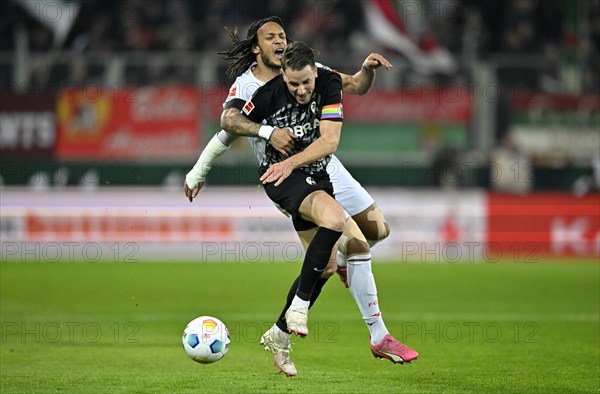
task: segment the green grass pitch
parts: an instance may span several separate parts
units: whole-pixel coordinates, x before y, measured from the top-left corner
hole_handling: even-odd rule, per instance
[[[1,263],[1,336],[0,366],[1,392],[124,393],[231,392],[502,392],[598,392],[600,388],[600,287],[600,264],[567,262],[527,264],[374,264],[381,308],[389,330],[399,339],[420,352],[419,360],[407,366],[373,358],[368,347],[368,331],[350,294],[335,276],[326,286],[316,306],[311,311],[308,338],[295,340],[293,355],[300,375],[291,379],[277,373],[270,356],[258,344],[261,333],[274,321],[282,306],[289,285],[299,272],[300,264],[207,264],[159,263],[103,264],[80,263],[39,264]],[[224,359],[212,365],[201,365],[190,360],[181,347],[181,333],[187,322],[200,315],[212,315],[224,321],[231,331],[231,349]]]

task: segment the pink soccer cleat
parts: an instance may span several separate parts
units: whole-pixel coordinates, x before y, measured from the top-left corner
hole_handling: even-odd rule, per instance
[[[387,359],[395,363],[403,364],[404,362],[409,363],[417,359],[418,355],[416,351],[401,343],[389,334],[386,334],[382,342],[378,345],[369,344],[372,352],[375,358]]]

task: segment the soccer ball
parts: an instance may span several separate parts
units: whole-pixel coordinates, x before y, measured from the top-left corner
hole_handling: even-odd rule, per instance
[[[186,327],[183,333],[182,340],[183,347],[190,358],[199,363],[208,364],[213,363],[223,358],[229,350],[230,340],[230,336],[225,324],[218,319],[210,316],[201,316],[191,321]]]

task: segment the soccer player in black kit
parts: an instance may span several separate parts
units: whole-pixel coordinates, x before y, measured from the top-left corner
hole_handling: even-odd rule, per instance
[[[295,294],[289,294],[285,310],[285,319],[288,331],[304,337],[308,334],[307,323],[311,294],[329,260],[335,245],[342,233],[346,219],[344,211],[333,197],[333,188],[325,168],[332,154],[337,148],[341,132],[343,118],[342,105],[342,82],[339,74],[316,67],[313,50],[303,42],[295,42],[288,45],[281,62],[282,74],[258,89],[252,99],[246,102],[241,112],[222,117],[221,127],[227,130],[235,128],[236,122],[243,122],[242,113],[251,122],[264,123],[259,134],[269,135],[274,127],[287,128],[295,135],[295,144],[291,156],[287,157],[266,143],[259,171],[261,180],[270,199],[291,216],[296,232],[318,228],[307,249]]]
[[[283,159],[291,155],[295,140],[292,136],[304,136],[305,128],[300,124],[286,129],[249,121],[240,112],[259,87],[281,74],[282,54],[290,41],[286,38],[280,18],[270,17],[254,23],[250,26],[245,40],[240,40],[235,32],[229,32],[234,45],[228,52],[222,52],[231,63],[228,73],[237,77],[224,104],[223,121],[230,126],[213,137],[186,178],[184,192],[190,201],[197,196],[204,183],[203,179],[214,162],[238,136],[254,137],[249,140],[253,150],[260,163],[265,162],[265,152],[267,143],[283,154]],[[375,357],[388,359],[394,363],[410,362],[418,358],[418,353],[395,339],[388,331],[380,312],[375,282],[371,269],[370,246],[388,236],[389,228],[381,212],[368,192],[352,177],[335,156],[331,156],[326,168],[333,184],[336,200],[348,216],[342,237],[338,241],[337,259],[331,259],[315,285],[311,294],[309,308],[314,304],[328,278],[332,275],[336,268],[355,300],[370,334],[369,339],[371,351]],[[274,363],[278,370],[289,376],[297,376],[297,370],[290,356],[291,349],[290,336],[285,315],[298,290],[299,276],[290,287],[286,304],[275,323],[261,337],[260,344],[273,355]],[[375,76],[375,69],[383,66],[389,70],[392,66],[387,60],[377,53],[371,53],[365,60],[360,71],[353,75],[339,73],[345,94],[365,94],[370,88]],[[282,90],[282,94],[298,96],[303,103],[307,96],[298,82],[291,80],[287,90]],[[305,230],[296,231],[306,251],[317,230],[317,226]],[[339,111],[336,100],[327,108],[321,109],[322,119],[337,119]],[[272,122],[278,124],[289,124],[282,112]],[[331,126],[331,122],[322,121],[320,125],[322,135],[326,135],[322,129]],[[255,106],[253,102],[245,111],[252,112]],[[286,70],[286,79],[294,76]],[[317,68],[329,69],[316,63]],[[316,83],[323,82],[321,77]]]

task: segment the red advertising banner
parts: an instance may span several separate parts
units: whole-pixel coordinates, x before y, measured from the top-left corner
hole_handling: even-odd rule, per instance
[[[538,256],[567,257],[600,257],[600,194],[593,194],[580,197],[564,193],[537,193],[523,196],[496,194],[490,194],[488,201],[488,243],[505,256],[511,256],[516,253],[527,254],[533,259]]]
[[[440,89],[442,88],[384,91],[372,91],[363,96],[347,94],[343,95],[344,109],[344,119],[352,122],[416,124],[435,122],[446,124],[466,125],[470,120],[474,99],[474,93],[465,87],[454,86],[450,88]],[[228,90],[224,87],[215,88],[206,93],[210,116],[214,120],[219,119],[223,110],[222,103],[227,97]]]
[[[124,211],[114,215],[100,214],[93,210],[82,210],[73,215],[45,215],[33,210],[26,213],[24,220],[24,238],[30,241],[125,241],[148,242],[173,242],[196,241],[208,238],[228,239],[234,239],[234,224],[230,218],[209,218],[187,217],[181,212],[175,212],[172,216],[160,215],[136,215]]]
[[[472,92],[465,88],[457,86],[452,88],[444,89],[439,88],[391,91],[372,91],[364,96],[352,95],[348,94],[344,95],[344,116],[345,120],[357,122],[389,123],[421,123],[436,122],[444,124],[458,124],[465,125],[469,122],[474,101]]]
[[[535,111],[534,116],[541,117],[546,113],[553,112],[572,113],[579,116],[580,119],[595,112],[597,117],[600,106],[600,95],[595,94],[577,95],[558,95],[546,93],[530,91],[521,91],[517,90],[511,97],[511,103],[516,111]],[[555,114],[553,121],[557,121]]]
[[[56,148],[57,159],[68,160],[74,159],[97,160],[119,160],[186,159],[196,156],[200,146],[200,95],[195,87],[155,87],[131,88],[114,90],[92,86],[79,89],[72,88],[63,90],[57,104],[57,118],[58,138]]]

